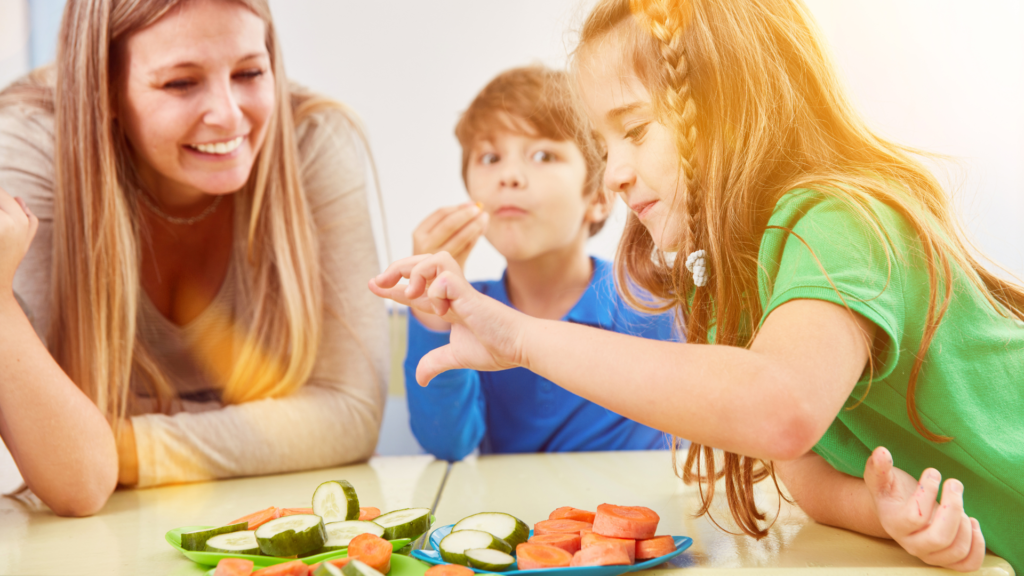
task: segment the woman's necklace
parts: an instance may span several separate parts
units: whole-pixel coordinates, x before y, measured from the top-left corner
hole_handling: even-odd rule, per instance
[[[162,211],[149,197],[146,193],[140,191],[138,194],[149,209],[158,216],[175,225],[191,225],[199,222],[210,216],[217,208],[223,199],[224,195],[217,195],[212,203],[200,213],[192,217],[184,218],[171,216]]]

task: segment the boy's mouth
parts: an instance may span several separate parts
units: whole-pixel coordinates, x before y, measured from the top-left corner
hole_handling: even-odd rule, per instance
[[[505,206],[500,206],[493,214],[497,217],[510,217],[525,216],[528,211],[516,206],[507,205]]]

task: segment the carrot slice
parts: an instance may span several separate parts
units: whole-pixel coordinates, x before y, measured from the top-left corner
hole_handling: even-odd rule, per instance
[[[599,543],[608,543],[616,545],[622,548],[629,558],[631,564],[635,563],[636,540],[630,539],[615,538],[603,536],[595,532],[586,535],[581,538],[581,549],[587,548]]]
[[[435,565],[424,572],[424,576],[472,576],[475,574],[473,570],[465,566],[453,564],[443,564],[439,565]]]
[[[312,508],[279,508],[278,511],[278,517],[281,517],[299,514],[314,514]]]
[[[561,548],[543,544],[521,543],[516,548],[517,565],[520,570],[568,567],[574,555]]]
[[[253,561],[244,559],[234,558],[224,558],[219,561],[213,576],[250,576],[253,571],[254,565]]]
[[[358,520],[363,521],[371,521],[381,515],[381,513],[379,509],[375,507],[360,507],[360,514]]]
[[[278,518],[278,509],[273,506],[269,507],[269,508],[247,515],[228,523],[229,525],[244,522],[248,522],[248,530],[254,530],[263,524],[271,520]]]
[[[348,549],[348,557],[358,559],[384,574],[388,573],[391,568],[391,555],[393,551],[393,547],[390,542],[372,534],[360,534],[351,540]]]
[[[548,519],[568,519],[577,520],[589,523],[593,523],[595,518],[595,513],[571,507],[561,507],[551,512]]]
[[[549,533],[578,533],[582,530],[586,529],[593,530],[592,524],[576,520],[566,519],[556,519],[554,520],[546,520],[538,522],[534,526],[534,535]]]
[[[657,513],[647,507],[637,506],[617,506],[609,504],[603,504],[598,506],[592,530],[601,535],[618,538],[645,539],[654,537],[660,518]]]
[[[582,549],[573,556],[570,566],[593,566],[626,565],[630,564],[628,555],[621,547],[615,544],[605,542],[603,543],[597,543]]]
[[[309,567],[300,560],[295,560],[290,562],[269,566],[253,572],[251,576],[308,576],[309,572]]]
[[[580,535],[571,533],[546,533],[532,536],[527,541],[531,543],[549,545],[564,549],[572,555],[581,548],[581,539]]]
[[[636,540],[635,553],[636,560],[644,560],[656,558],[672,552],[676,550],[676,546],[673,537],[667,535],[646,539]]]

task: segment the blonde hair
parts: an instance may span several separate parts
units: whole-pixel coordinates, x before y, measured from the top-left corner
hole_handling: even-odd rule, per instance
[[[97,405],[116,427],[126,414],[132,377],[139,377],[163,404],[176,394],[137,335],[136,316],[140,300],[139,217],[129,145],[112,112],[117,55],[128,35],[149,25],[189,0],[76,0],[67,3],[59,36],[55,90],[48,83],[49,70],[38,70],[0,95],[0,106],[22,103],[53,112],[55,119],[55,196],[52,285],[52,319],[48,342],[52,354],[68,375]],[[346,110],[339,104],[290,87],[284,73],[282,56],[266,0],[231,0],[249,9],[266,23],[266,43],[275,80],[275,104],[265,140],[245,186],[234,197],[247,222],[245,290],[250,292],[251,310],[246,310],[228,341],[229,361],[213,367],[225,404],[286,395],[305,383],[312,370],[321,338],[324,302],[318,243],[300,177],[295,125],[305,116],[327,107]]]
[[[746,347],[752,342],[763,313],[758,292],[758,250],[774,206],[785,192],[806,187],[844,202],[881,237],[886,236],[869,207],[870,200],[881,201],[899,213],[917,233],[928,269],[930,292],[923,338],[911,371],[907,393],[907,415],[918,433],[935,442],[949,441],[925,428],[914,405],[917,380],[925,355],[952,297],[952,269],[961,269],[1001,315],[1024,320],[1024,289],[990,273],[973,257],[942,186],[916,157],[920,152],[885,140],[871,130],[849,104],[808,9],[798,0],[602,0],[591,12],[582,30],[574,66],[589,57],[601,41],[617,40],[623,68],[636,75],[649,91],[660,122],[675,133],[683,192],[674,206],[682,223],[681,254],[704,248],[711,272],[706,285],[697,288],[678,257],[670,266],[642,224],[631,214],[617,253],[617,278],[627,300],[635,307],[650,311],[680,310],[689,343],[708,344],[713,326],[715,344]],[[702,504],[699,515],[707,514],[715,493],[715,480],[723,477],[731,515],[745,534],[765,537],[764,516],[754,504],[753,484],[774,475],[771,463],[726,452],[721,470],[711,447],[692,444],[683,468],[683,479],[701,486]],[[872,374],[879,342],[868,343]],[[640,296],[637,286],[653,296]]]

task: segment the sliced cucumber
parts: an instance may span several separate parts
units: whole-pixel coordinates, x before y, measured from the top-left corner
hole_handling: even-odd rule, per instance
[[[385,529],[383,539],[392,540],[403,538],[414,540],[428,530],[431,522],[429,508],[410,508],[390,512],[377,517],[372,521]]]
[[[357,559],[353,559],[344,566],[341,573],[345,576],[384,576],[381,572]]]
[[[357,520],[360,514],[358,497],[354,488],[347,480],[325,482],[319,485],[313,494],[312,503],[313,512],[322,518],[327,523],[349,520]]]
[[[478,530],[467,529],[456,532],[452,532],[443,538],[439,544],[439,551],[441,558],[447,562],[468,566],[468,560],[465,554],[466,550],[487,549],[498,550],[507,554],[512,550],[508,543],[490,533]]]
[[[373,522],[353,520],[355,521],[344,521],[325,524],[327,538],[322,551],[330,551],[340,549],[348,546],[352,539],[359,535],[368,533],[379,537],[383,537],[385,529]]]
[[[201,551],[205,550],[205,545],[208,539],[217,535],[230,533],[244,530],[248,527],[246,522],[242,522],[234,524],[210,529],[204,529],[181,534],[181,547],[190,551]]]
[[[519,519],[509,514],[496,512],[486,512],[472,515],[461,520],[453,526],[452,532],[468,529],[485,531],[507,542],[514,551],[518,544],[528,541],[530,532],[529,526]]]
[[[208,539],[205,544],[205,551],[235,554],[251,554],[256,555],[260,554],[260,549],[254,531],[245,530],[217,535]]]
[[[312,514],[299,514],[284,517],[269,521],[257,528],[255,534],[260,550],[263,554],[271,556],[292,556],[304,554],[321,548],[326,540],[326,535],[323,520],[319,516]]]
[[[343,574],[342,570],[329,562],[322,562],[316,570],[312,572],[312,576],[342,576]]]
[[[467,559],[469,567],[490,571],[505,571],[511,569],[516,561],[512,555],[493,549],[473,549],[464,551]]]

